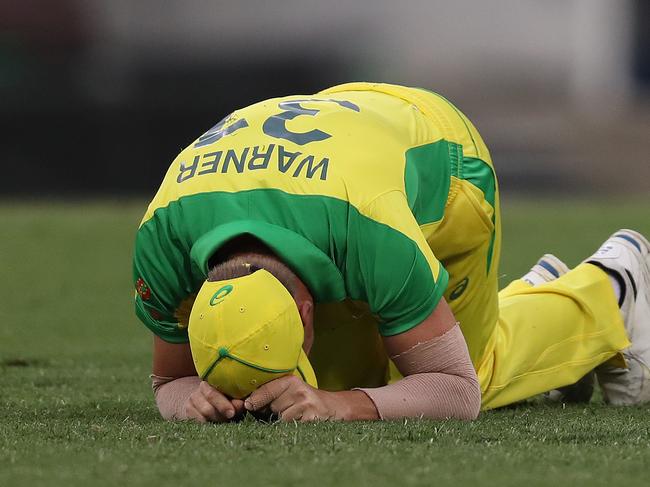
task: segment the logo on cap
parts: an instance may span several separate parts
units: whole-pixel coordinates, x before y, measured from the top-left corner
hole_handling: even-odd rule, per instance
[[[212,297],[209,302],[210,306],[215,306],[221,302],[222,302],[225,297],[232,292],[233,286],[229,284],[222,287],[214,293]]]

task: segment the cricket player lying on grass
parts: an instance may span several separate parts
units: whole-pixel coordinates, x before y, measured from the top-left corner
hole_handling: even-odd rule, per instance
[[[429,418],[476,419],[480,409],[496,408],[551,390],[573,385],[595,370],[607,401],[613,404],[637,404],[650,400],[650,243],[636,231],[619,230],[594,254],[570,272],[558,258],[546,255],[526,275],[498,293],[497,279],[500,250],[499,196],[493,166],[486,146],[469,120],[443,97],[424,90],[384,84],[351,83],[313,94],[271,99],[234,112],[182,151],[171,165],[138,230],[134,258],[137,315],[154,333],[152,386],[163,418],[221,422],[240,417],[245,411],[273,413],[283,420]]]

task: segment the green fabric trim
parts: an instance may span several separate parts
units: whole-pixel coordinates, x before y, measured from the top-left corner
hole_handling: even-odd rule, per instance
[[[186,333],[180,335],[177,321],[162,320],[155,320],[147,310],[146,311],[145,305],[142,301],[140,296],[136,296],[135,303],[135,309],[137,317],[152,331],[160,338],[167,342],[176,344],[187,343],[189,339]]]
[[[486,200],[495,210],[496,178],[493,170],[485,161],[475,158],[464,158],[462,155],[462,146],[458,144],[450,144],[457,146],[460,150],[460,158],[451,157],[451,175],[461,179],[468,180],[483,191]],[[474,147],[476,154],[479,154],[478,147],[468,124],[465,116],[456,106],[443,96],[439,94],[424,88],[416,88],[445,101],[457,114],[465,126]],[[489,273],[493,257],[493,250],[496,234],[496,228],[492,234],[489,246],[487,262],[487,273]],[[495,217],[493,214],[492,223],[495,224]]]
[[[407,331],[418,325],[434,311],[448,286],[449,276],[445,268],[440,263],[440,273],[434,291],[418,309],[411,312],[410,320],[397,325],[390,326],[382,322],[379,326],[379,331],[382,336],[393,336]]]
[[[273,369],[260,366],[250,362],[244,360],[236,356],[231,354],[228,350],[223,347],[219,349],[217,357],[209,366],[205,371],[200,377],[204,380],[214,369],[219,362],[225,358],[228,358],[243,365],[248,366],[254,369],[270,373],[288,373],[293,371],[295,369]]]
[[[455,143],[447,142],[448,145],[449,159],[451,167],[451,175],[459,179],[463,179],[463,149],[462,145]]]
[[[345,290],[343,278],[339,270],[333,262],[320,250],[303,237],[294,232],[281,227],[260,221],[250,220],[241,220],[222,225],[206,233],[193,245],[190,253],[192,261],[207,275],[209,258],[225,243],[235,237],[246,234],[252,235],[263,241],[295,271],[307,285],[311,292],[322,301],[338,301],[345,298]]]
[[[495,241],[496,233],[496,228],[492,233],[490,243],[488,249],[487,263],[486,270],[486,274],[490,272],[493,257],[493,253]],[[493,224],[495,223],[495,219],[493,216],[492,220]]]
[[[216,358],[199,377],[203,380],[211,373],[214,368],[224,357],[223,355],[219,354]]]
[[[372,311],[380,315],[382,321],[379,326],[380,333],[384,335],[397,334],[393,329],[407,330],[422,322],[432,311],[447,287],[446,272],[441,263],[438,282],[434,281],[430,266],[416,243],[390,227],[366,218],[355,219],[350,231],[359,236],[348,243],[348,254],[355,256],[352,260],[358,264],[357,270],[351,267],[346,275],[346,285],[352,299],[358,299],[369,303]],[[388,287],[370,296],[365,290],[372,290],[376,282]],[[371,248],[362,245],[367,240],[373,240],[381,243]],[[396,233],[402,237],[398,239],[394,237]]]
[[[496,210],[495,206],[496,192],[496,180],[493,169],[483,160],[474,158],[463,158],[463,178],[480,189],[483,193],[486,200],[492,207],[495,210],[492,217],[492,222],[495,226],[495,220]],[[489,245],[487,261],[487,274],[490,270],[493,256],[493,250],[496,234],[496,227],[492,233],[491,240]]]
[[[412,148],[406,152],[405,179],[405,189],[409,206],[419,225],[435,222],[441,220],[443,216],[450,184],[450,146],[447,141],[441,140],[436,142]]]
[[[199,290],[207,275],[207,259],[224,241],[247,232],[266,242],[307,283],[317,302],[339,301],[348,298],[368,302],[372,311],[381,317],[383,332],[388,333],[395,327],[411,327],[428,316],[424,311],[433,296],[442,295],[446,282],[435,283],[426,259],[415,242],[397,230],[366,217],[346,201],[324,196],[290,194],[274,189],[259,189],[235,193],[221,192],[203,193],[184,197],[156,210],[152,218],[143,224],[137,234],[134,261],[134,282],[142,277],[152,293],[146,304],[164,316],[165,320],[155,320],[145,311],[140,310],[137,315],[155,333],[163,339],[175,343],[187,342],[187,330],[180,328],[171,317],[182,300]]]
[[[474,158],[463,158],[463,179],[467,180],[480,189],[484,194],[486,200],[494,209],[495,201],[496,186],[494,173],[491,167],[483,160]]]
[[[276,369],[266,368],[244,360],[229,353],[225,356],[237,362],[250,367],[257,370],[270,373],[286,373],[291,372],[295,369],[289,368],[291,369]]]
[[[307,383],[308,382],[306,377],[304,373],[303,372],[300,367],[297,367],[296,369],[300,375],[302,380]]]

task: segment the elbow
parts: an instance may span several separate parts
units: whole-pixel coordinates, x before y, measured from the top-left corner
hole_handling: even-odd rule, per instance
[[[477,419],[480,413],[481,405],[481,392],[480,387],[477,380],[476,383],[472,385],[471,391],[468,391],[466,403],[467,405],[466,413],[465,417],[460,418],[468,421],[472,421]]]
[[[154,382],[153,387],[155,402],[161,417],[165,420],[172,421],[187,419],[186,404],[192,394],[198,387],[201,381],[200,377],[194,376],[190,376],[160,381],[158,383]]]
[[[166,421],[174,421],[178,419],[175,415],[173,411],[172,411],[164,405],[157,402],[156,405],[161,418]]]
[[[457,378],[460,380],[458,385],[456,403],[457,405],[454,409],[456,413],[453,418],[466,421],[472,421],[477,419],[479,415],[481,407],[481,392],[480,385],[475,374],[470,377]]]
[[[466,392],[466,416],[462,419],[470,421],[477,419],[480,413],[482,396],[479,382],[475,375],[466,382],[468,382]]]
[[[464,421],[472,421],[477,419],[479,415],[481,407],[481,391],[479,383],[475,374],[464,374],[462,375],[446,376],[444,381],[441,387],[431,388],[428,395],[430,402],[428,413],[421,416],[433,419],[454,419]]]
[[[152,377],[152,389],[155,403],[161,418],[167,421],[171,421],[175,419],[174,410],[172,403],[173,394],[171,394],[174,384],[174,379],[168,378]]]
[[[164,387],[162,392],[159,390],[154,393],[154,397],[157,408],[161,418],[167,421],[172,421],[176,420],[176,412],[174,407],[170,406],[169,401],[165,394]]]

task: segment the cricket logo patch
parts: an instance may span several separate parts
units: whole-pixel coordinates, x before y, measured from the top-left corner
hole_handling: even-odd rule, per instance
[[[224,300],[227,295],[231,293],[233,289],[233,285],[225,285],[215,292],[209,302],[210,306],[216,306]]]
[[[150,289],[142,278],[138,278],[135,285],[137,294],[141,297],[142,300],[146,301],[150,299],[151,295],[151,291]]]

